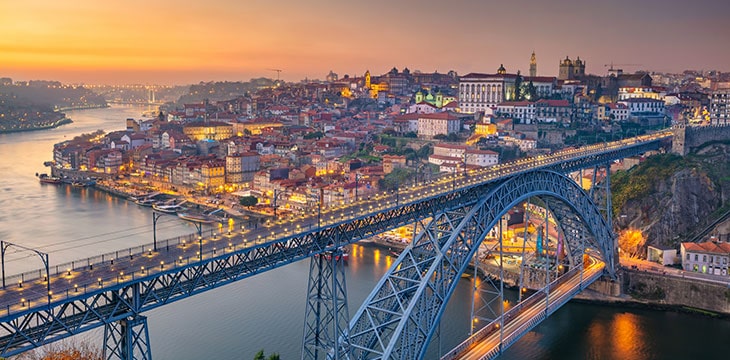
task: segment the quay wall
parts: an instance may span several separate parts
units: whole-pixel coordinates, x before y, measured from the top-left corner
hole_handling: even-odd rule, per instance
[[[673,129],[672,152],[679,155],[684,156],[688,154],[694,149],[706,143],[714,141],[725,141],[730,140],[730,125],[711,125],[709,126],[678,126]]]
[[[623,273],[623,289],[625,293],[640,301],[658,305],[666,305],[674,307],[685,307],[704,310],[723,314],[730,315],[730,287],[726,285],[674,276],[667,276],[663,274],[626,269]]]

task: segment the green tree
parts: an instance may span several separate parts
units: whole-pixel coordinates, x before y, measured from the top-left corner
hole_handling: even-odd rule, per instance
[[[257,198],[253,196],[244,196],[239,199],[239,204],[246,207],[250,208],[251,206],[255,206],[258,202]]]
[[[521,88],[522,86],[523,81],[523,77],[521,76],[519,71],[517,72],[517,76],[515,79],[514,98],[510,100],[514,101],[518,101],[522,100]]]
[[[254,357],[254,360],[265,360],[264,350],[262,349],[257,352]]]
[[[414,175],[414,171],[412,169],[404,168],[395,168],[392,172],[379,181],[379,186],[381,190],[389,191],[393,190],[397,190],[399,187],[404,186],[413,179]]]
[[[280,355],[277,353],[272,353],[268,358],[268,360],[280,360]]]
[[[317,131],[315,132],[311,132],[304,135],[304,139],[321,139],[324,135],[321,131]]]

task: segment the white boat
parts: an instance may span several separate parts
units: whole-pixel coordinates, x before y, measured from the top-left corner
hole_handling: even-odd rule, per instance
[[[184,220],[201,223],[214,223],[220,221],[221,218],[213,215],[216,213],[222,210],[221,209],[217,209],[210,212],[200,214],[180,212],[177,213],[177,216]]]
[[[186,209],[183,205],[187,202],[184,201],[177,203],[175,199],[170,202],[160,203],[156,203],[152,204],[152,208],[157,211],[165,213],[173,214]]]

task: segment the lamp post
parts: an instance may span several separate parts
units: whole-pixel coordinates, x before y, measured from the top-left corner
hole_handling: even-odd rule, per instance
[[[153,224],[153,248],[156,252],[157,250],[157,246],[156,227],[157,223],[162,214],[157,212],[158,211],[153,210],[152,212]]]
[[[50,285],[49,261],[49,257],[48,253],[41,252],[41,251],[5,241],[0,241],[0,261],[2,272],[2,285],[4,290],[6,286],[5,277],[5,253],[8,247],[13,246],[25,250],[31,251],[37,254],[40,258],[44,265],[46,273],[47,290],[48,302],[50,303],[51,298]]]

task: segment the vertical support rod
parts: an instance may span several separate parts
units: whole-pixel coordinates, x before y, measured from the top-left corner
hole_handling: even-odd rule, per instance
[[[500,346],[500,354],[503,350],[502,346],[504,338],[504,297],[503,286],[504,282],[503,271],[503,235],[502,220],[500,217],[499,242],[500,266],[500,288],[499,292],[500,308]]]
[[[547,200],[543,199],[545,202],[545,237],[544,241],[545,251],[545,312],[547,313],[550,302],[550,243],[550,223],[548,217],[548,210]]]
[[[530,200],[528,197],[525,209],[525,227],[523,237],[523,244],[522,248],[521,255],[522,260],[520,268],[519,286],[518,293],[518,302],[522,302],[523,290],[525,288],[524,279],[524,268],[526,263],[525,259],[526,245],[528,233],[529,224],[529,218],[530,210],[529,212],[530,204]]]
[[[2,269],[2,288],[4,289],[6,288],[5,271],[5,257],[6,245],[5,241],[0,240],[0,255],[1,253],[0,261]]]
[[[472,336],[475,330],[476,324],[475,325],[476,313],[475,315],[476,298],[478,287],[478,270],[480,261],[479,254],[478,250],[477,250],[474,261],[474,270],[472,284],[471,304],[470,317],[470,327],[469,336]]]

